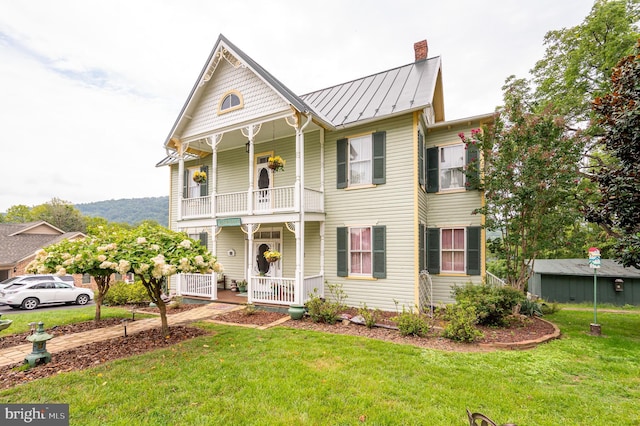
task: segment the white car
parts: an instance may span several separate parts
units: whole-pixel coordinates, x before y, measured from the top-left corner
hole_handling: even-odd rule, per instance
[[[20,308],[30,310],[42,305],[65,303],[75,303],[80,305],[84,305],[94,298],[94,294],[92,290],[85,288],[73,286],[65,282],[50,280],[20,284],[22,283],[13,284],[0,290],[0,302],[8,305],[14,308]]]
[[[65,282],[71,285],[74,285],[74,281],[73,276],[69,275],[59,276],[51,274],[33,274],[31,275],[21,275],[9,278],[1,282],[0,283],[0,290],[9,286],[13,284],[23,284],[31,282],[48,280],[46,281],[58,281]]]

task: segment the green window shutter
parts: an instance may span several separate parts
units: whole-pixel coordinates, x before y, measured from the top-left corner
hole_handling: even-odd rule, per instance
[[[466,248],[467,254],[467,275],[481,275],[481,227],[467,227],[467,244]]]
[[[386,278],[386,226],[374,226],[372,229],[373,263],[372,274],[374,278]]]
[[[199,241],[202,246],[206,248],[208,248],[208,233],[206,232],[203,232],[199,233]]]
[[[188,189],[189,170],[184,170],[183,177],[183,198],[189,198]]]
[[[348,227],[337,227],[337,276],[344,277],[348,276]]]
[[[348,183],[347,175],[348,163],[347,165],[348,153],[348,148],[349,144],[347,139],[341,139],[337,141],[337,186],[336,184],[337,189],[341,189],[346,188]]]
[[[439,150],[437,147],[433,147],[426,150],[427,158],[427,192],[432,193],[438,192],[439,188],[439,170],[438,166],[439,158]]]
[[[203,197],[208,196],[208,192],[209,172],[209,167],[205,165],[201,166],[200,171],[205,173],[207,177],[206,181],[204,183],[200,184],[200,196]]]
[[[386,132],[377,132],[373,134],[373,167],[372,184],[383,184],[386,182],[385,175],[385,170]]]
[[[427,231],[427,269],[430,274],[440,274],[440,228],[428,228]]]
[[[424,170],[424,139],[422,133],[418,130],[418,177],[419,185],[424,185],[425,181]]]
[[[419,271],[425,270],[425,227],[423,224],[419,224],[418,236],[419,242]]]
[[[476,163],[476,169],[471,173],[467,175],[466,179],[468,180],[470,178],[477,182],[479,175],[479,171],[478,167],[479,161],[479,150],[477,146],[473,144],[469,144],[466,150],[466,166],[472,163]],[[475,183],[466,185],[466,190],[473,190],[477,189],[477,185]]]

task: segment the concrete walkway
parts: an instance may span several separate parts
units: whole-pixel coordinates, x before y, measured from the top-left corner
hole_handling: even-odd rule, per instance
[[[124,334],[122,324],[83,332],[57,336],[47,342],[47,351],[53,354],[79,346],[122,336]],[[210,303],[198,308],[191,309],[175,314],[167,315],[167,319],[170,326],[184,324],[209,319],[223,313],[244,309],[244,305],[238,305],[219,303]],[[25,358],[32,351],[33,343],[27,342],[26,344],[0,350],[0,366],[4,366],[23,362]],[[159,316],[152,318],[135,320],[127,323],[127,333],[131,334],[148,329],[161,327],[161,320]],[[55,331],[49,333],[55,335]]]

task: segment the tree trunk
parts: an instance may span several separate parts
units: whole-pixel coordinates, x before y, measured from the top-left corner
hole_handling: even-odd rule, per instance
[[[101,317],[101,307],[105,296],[109,289],[110,280],[110,276],[95,276],[94,278],[96,282],[98,289],[98,293],[95,299],[96,308],[95,311],[95,321],[100,321]]]

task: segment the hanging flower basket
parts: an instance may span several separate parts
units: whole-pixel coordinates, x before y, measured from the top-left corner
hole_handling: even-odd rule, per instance
[[[207,175],[206,172],[202,171],[195,171],[193,175],[193,181],[199,184],[205,183],[207,179]]]
[[[273,157],[269,157],[268,160],[268,167],[273,170],[277,172],[278,171],[283,171],[286,161],[279,156],[275,156]]]
[[[273,250],[275,251],[268,251],[270,250],[263,252],[263,255],[267,261],[272,263],[277,261],[280,260],[281,256],[280,252]]]

